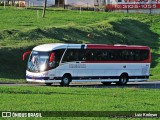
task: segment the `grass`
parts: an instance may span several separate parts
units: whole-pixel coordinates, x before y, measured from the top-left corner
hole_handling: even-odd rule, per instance
[[[18,9],[10,7],[5,8],[1,7],[0,8],[0,58],[1,56],[0,62],[2,65],[0,71],[0,82],[24,82],[27,59],[24,63],[21,59],[23,52],[30,50],[35,46],[40,44],[47,43],[53,43],[57,42],[64,43],[92,43],[115,44],[119,44],[146,45],[150,47],[152,52],[151,74],[154,75],[149,79],[157,80],[159,79],[160,67],[160,61],[159,57],[160,49],[159,51],[160,31],[160,19],[159,15],[137,14],[132,13],[128,14],[125,13],[103,12],[81,11],[81,15],[79,11],[75,11],[51,8],[47,9],[45,18],[41,18],[42,9]],[[87,35],[92,34],[94,38],[88,38]]]
[[[1,86],[0,89],[0,102],[1,104],[0,111],[159,111],[160,105],[159,106],[160,99],[159,95],[160,91],[155,89],[149,89],[151,90],[146,89],[130,88],[79,88],[74,88],[66,87],[68,88],[54,87],[46,87],[38,86],[40,87],[14,86]],[[152,100],[154,99],[156,95],[156,99]]]
[[[21,61],[23,52],[30,50],[35,46],[40,44],[47,43],[61,42],[62,43],[94,43],[117,44],[123,44],[146,45],[150,47],[152,52],[152,57],[151,74],[154,74],[150,79],[158,80],[160,77],[160,61],[159,57],[160,51],[159,47],[160,35],[160,19],[159,15],[117,13],[111,12],[100,12],[82,11],[80,15],[80,11],[75,11],[51,8],[46,10],[46,18],[41,18],[41,10],[37,9],[18,9],[10,7],[4,9],[0,6],[0,78],[0,82],[8,82],[25,83],[25,72],[27,60]],[[59,87],[46,87],[41,86],[37,87],[17,86],[0,86],[0,111],[66,111],[159,111],[160,105],[159,106],[160,99],[159,95],[160,91],[151,89],[127,88],[101,88],[103,89],[95,88],[74,88],[69,87],[65,88]],[[109,118],[89,118],[76,118],[79,119],[111,119]],[[93,34],[93,39],[87,37],[88,34]],[[65,118],[61,117],[55,119],[76,119],[74,118]]]

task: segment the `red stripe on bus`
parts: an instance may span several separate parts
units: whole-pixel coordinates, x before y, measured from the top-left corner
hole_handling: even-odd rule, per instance
[[[98,44],[100,45],[96,44],[87,44],[87,49],[125,49],[123,50],[127,49],[128,51],[128,49],[133,50],[131,49],[136,50],[150,50],[150,48],[146,46],[131,46],[123,45],[117,46],[119,45],[115,46],[117,45],[106,45]]]

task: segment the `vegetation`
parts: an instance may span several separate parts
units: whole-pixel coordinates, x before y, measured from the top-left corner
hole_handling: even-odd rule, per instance
[[[15,86],[1,86],[0,89],[0,102],[1,104],[0,111],[158,111],[160,107],[159,103],[160,101],[160,96],[159,98],[160,91],[158,90],[152,90],[133,88],[81,88],[65,87],[67,88],[61,87],[45,87],[41,86],[37,87]],[[154,99],[156,95],[156,99],[152,100]]]
[[[94,12],[82,11],[84,12],[56,9],[47,9],[45,18],[41,18],[42,9],[18,9],[7,7],[6,8],[0,7],[0,64],[0,82],[25,82],[25,72],[27,60],[22,61],[22,56],[23,52],[30,50],[35,46],[40,44],[57,42],[64,43],[94,43],[117,44],[123,44],[146,45],[150,47],[152,52],[152,57],[151,74],[153,74],[152,79],[159,79],[160,65],[160,59],[158,58],[160,53],[159,45],[160,35],[160,19],[159,15],[135,14],[116,13],[100,12]],[[0,111],[47,111],[135,111],[159,111],[160,106],[159,90],[153,90],[134,88],[87,88],[55,87],[39,86],[35,87],[19,86],[0,86]],[[107,119],[105,118],[77,118],[80,119]],[[74,118],[58,118],[61,119],[76,119]],[[92,35],[92,37],[88,37],[88,33]],[[152,99],[156,96],[156,99]]]
[[[30,50],[35,46],[40,44],[47,43],[61,42],[70,43],[98,43],[111,44],[146,45],[150,47],[152,51],[152,56],[151,73],[153,76],[149,79],[159,79],[160,67],[159,51],[160,31],[160,19],[159,15],[137,14],[130,13],[130,14],[123,13],[105,12],[101,12],[83,11],[83,12],[67,10],[57,9],[47,9],[45,18],[41,18],[42,10],[38,8],[18,9],[10,7],[5,8],[1,7],[0,8],[0,59],[1,66],[0,73],[0,81],[5,83],[7,79],[8,82],[25,82],[25,72],[27,59],[24,63],[21,59],[23,52]],[[89,33],[93,37],[87,37]]]

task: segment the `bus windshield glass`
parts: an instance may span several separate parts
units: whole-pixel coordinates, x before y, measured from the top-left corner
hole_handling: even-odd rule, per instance
[[[28,70],[34,72],[40,72],[45,71],[49,69],[49,52],[42,52],[32,51],[32,52],[28,61]]]
[[[31,72],[41,72],[56,68],[57,67],[59,66],[59,63],[63,54],[64,50],[65,49],[58,49],[60,50],[49,51],[51,52],[46,52],[32,51],[32,52],[29,58],[28,63],[27,70]]]

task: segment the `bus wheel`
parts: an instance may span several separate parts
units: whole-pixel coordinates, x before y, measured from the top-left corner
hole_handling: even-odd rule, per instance
[[[110,82],[102,82],[103,85],[110,85],[112,83]]]
[[[125,85],[128,81],[128,75],[126,74],[122,74],[119,79],[119,80],[118,84],[121,85]]]
[[[68,75],[64,75],[60,84],[62,86],[69,86],[70,80],[71,82],[71,77]]]
[[[45,82],[46,86],[51,86],[53,84],[51,83],[46,83]]]

